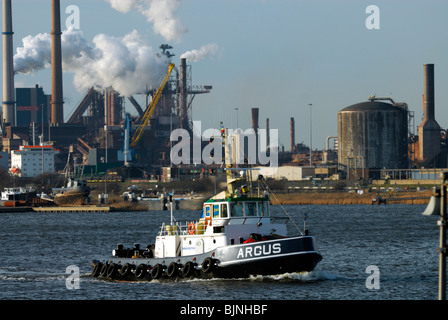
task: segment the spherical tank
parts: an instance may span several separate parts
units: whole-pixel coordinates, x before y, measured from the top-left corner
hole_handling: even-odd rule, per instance
[[[338,144],[339,150],[338,155],[339,165],[342,170],[361,169],[390,169],[407,168],[407,162],[408,146],[407,142],[408,130],[407,111],[401,107],[386,103],[373,100],[352,105],[343,109],[338,112]]]

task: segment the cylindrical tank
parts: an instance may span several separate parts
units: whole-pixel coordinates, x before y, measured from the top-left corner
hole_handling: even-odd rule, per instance
[[[347,171],[355,169],[390,169],[407,168],[407,161],[408,147],[407,140],[408,130],[407,111],[401,107],[387,103],[378,101],[368,101],[349,106],[343,109],[338,112],[338,143],[339,147],[338,158],[341,169]]]

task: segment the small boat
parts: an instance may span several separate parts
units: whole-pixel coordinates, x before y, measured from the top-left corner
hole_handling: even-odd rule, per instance
[[[52,190],[54,202],[57,205],[82,205],[87,203],[90,196],[90,189],[87,185],[87,181],[79,179],[68,178],[67,185],[62,188],[53,188]]]
[[[233,170],[227,165],[227,189],[204,202],[201,216],[197,221],[175,222],[171,205],[171,224],[162,224],[154,243],[143,248],[136,244],[130,248],[124,248],[123,244],[118,244],[111,257],[105,260],[93,260],[91,264],[92,268],[92,276],[106,279],[129,280],[173,279],[181,277],[196,277],[239,278],[254,275],[270,275],[294,272],[311,272],[322,258],[318,250],[315,238],[311,236],[305,226],[303,231],[298,229],[298,235],[287,236],[286,222],[291,219],[287,217],[276,218],[270,214],[269,193],[250,192],[248,186],[243,184],[243,178],[232,178],[232,172],[239,172],[243,169]],[[259,182],[264,181],[263,177],[259,176]]]
[[[135,193],[137,192],[130,190],[132,191],[125,191],[122,195],[124,201],[134,202],[138,202],[145,201],[147,206],[148,210],[168,210],[168,198],[171,197],[175,210],[201,210],[204,202],[208,198],[200,196],[183,195],[185,196],[179,195],[173,199],[173,193],[168,193],[146,194],[142,193],[140,196]]]
[[[30,206],[35,202],[38,197],[35,189],[26,187],[13,187],[11,188],[4,188],[4,191],[1,192],[0,201],[0,206]]]

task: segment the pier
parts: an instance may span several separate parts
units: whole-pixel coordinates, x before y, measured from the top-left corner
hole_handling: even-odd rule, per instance
[[[0,207],[0,213],[13,212],[33,212],[48,213],[81,212],[110,212],[114,211],[115,207],[103,206],[67,206],[45,207],[37,207],[21,206],[16,207]]]
[[[109,212],[113,211],[114,207],[104,206],[59,206],[57,207],[34,207],[30,209],[35,212],[47,212],[45,213],[51,212],[55,213],[64,212]]]

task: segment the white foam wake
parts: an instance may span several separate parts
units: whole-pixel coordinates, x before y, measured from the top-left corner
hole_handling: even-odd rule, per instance
[[[324,271],[313,271],[309,272],[301,272],[287,273],[275,275],[263,276],[251,276],[249,280],[256,281],[264,281],[268,280],[277,281],[294,281],[309,282],[313,281],[334,280],[344,278],[336,274],[331,273]]]

